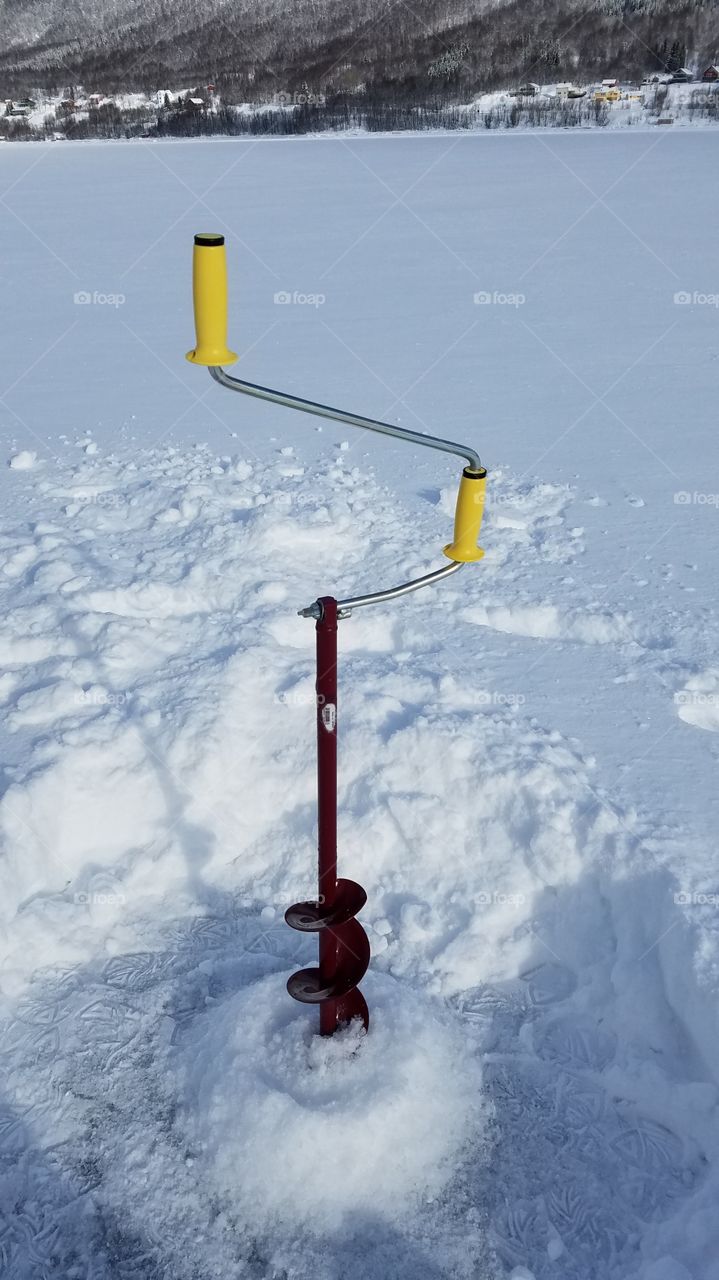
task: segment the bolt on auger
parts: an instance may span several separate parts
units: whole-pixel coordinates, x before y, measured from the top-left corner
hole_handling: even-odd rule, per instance
[[[484,509],[487,473],[474,449],[460,444],[388,424],[237,379],[223,369],[239,359],[227,346],[227,273],[224,235],[197,234],[193,243],[193,291],[196,345],[185,357],[191,362],[208,368],[211,376],[222,386],[272,403],[462,457],[468,462],[461,475],[455,513],[453,541],[443,548],[450,564],[410,581],[366,595],[339,600],[325,595],[298,612],[316,623],[316,657],[318,797],[318,898],[289,907],[284,916],[290,928],[319,935],[319,964],[293,974],[286,985],[291,996],[301,1002],[319,1006],[321,1034],[328,1035],[358,1016],[368,1028],[370,1012],[358,986],[371,961],[369,939],[356,917],[368,899],[363,887],[353,881],[337,877],[337,621],[350,617],[354,609],[392,600],[445,578],[466,564],[479,561],[485,552],[477,545]]]

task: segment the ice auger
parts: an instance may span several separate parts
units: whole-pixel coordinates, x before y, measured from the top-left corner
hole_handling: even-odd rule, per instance
[[[303,969],[291,976],[287,984],[289,994],[302,1003],[320,1006],[320,1033],[328,1035],[358,1016],[367,1028],[370,1014],[358,986],[369,966],[370,948],[366,932],[355,918],[367,901],[365,890],[354,881],[337,877],[337,621],[350,617],[354,609],[389,601],[431,584],[457,571],[463,564],[479,561],[485,553],[477,545],[484,507],[487,474],[476,451],[466,446],[357,415],[238,379],[226,373],[223,366],[236,363],[238,356],[227,348],[227,278],[224,236],[198,233],[193,242],[193,290],[196,344],[186,357],[192,363],[207,367],[214,380],[224,387],[272,403],[462,457],[467,461],[460,482],[455,513],[453,541],[443,549],[450,563],[437,570],[388,589],[343,600],[323,595],[299,613],[316,621],[316,675],[318,790],[318,899],[295,904],[284,913],[289,926],[304,933],[318,933],[319,966]]]

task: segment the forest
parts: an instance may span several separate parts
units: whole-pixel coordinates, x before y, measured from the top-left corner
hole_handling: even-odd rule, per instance
[[[719,51],[718,0],[510,0],[491,3],[478,0],[299,0],[291,5],[247,0],[173,3],[163,0],[63,3],[58,0],[5,0],[0,4],[4,33],[0,56],[0,96],[20,96],[39,86],[51,91],[76,83],[107,94],[186,83],[216,84],[225,102],[267,103],[282,95],[321,95],[344,102],[356,94],[369,95],[373,103],[404,103],[408,109],[439,102],[444,106],[468,100],[474,94],[532,79],[538,81],[577,80],[584,82],[610,75],[637,81],[646,71],[672,69],[690,58],[698,65],[716,61]]]

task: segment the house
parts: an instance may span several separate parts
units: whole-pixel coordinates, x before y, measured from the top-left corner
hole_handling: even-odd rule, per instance
[[[540,85],[534,82],[528,82],[521,85],[513,91],[512,96],[520,96],[533,97],[540,93]]]
[[[186,103],[188,111],[198,114],[205,110],[206,106],[204,99],[194,96],[187,98]]]
[[[5,115],[8,117],[14,117],[27,118],[34,104],[27,100],[15,102],[7,99],[5,107]]]
[[[17,108],[23,109],[29,111],[31,111],[35,109],[36,104],[34,100],[26,98],[19,101],[15,104]]]
[[[602,81],[598,88],[594,92],[593,97],[595,102],[608,102],[612,103],[620,101],[622,94],[617,78],[607,78]]]
[[[670,79],[670,83],[690,83],[694,81],[694,76],[692,72],[686,68],[682,67],[673,72]]]
[[[69,116],[74,114],[77,109],[77,105],[73,99],[64,98],[60,102],[57,109],[60,114],[64,116]]]
[[[553,89],[553,93],[556,98],[563,99],[576,99],[586,96],[586,90],[576,86],[571,82],[562,82],[556,84]]]
[[[102,95],[91,95],[86,105],[79,101],[75,104],[78,110],[83,109],[84,104],[90,111],[102,112],[107,116],[108,112],[108,108],[115,108],[116,104],[113,98]]]
[[[719,81],[719,65],[713,64],[705,69],[702,75],[702,81],[707,82],[714,82]]]

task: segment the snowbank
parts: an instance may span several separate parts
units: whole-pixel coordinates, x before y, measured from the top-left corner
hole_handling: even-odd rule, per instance
[[[180,1121],[202,1173],[215,1183],[221,1198],[266,1235],[291,1226],[313,1234],[348,1230],[354,1216],[375,1214],[396,1227],[439,1196],[469,1157],[476,1161],[483,1146],[480,1068],[467,1032],[439,1006],[413,995],[407,1000],[401,986],[386,976],[364,983],[372,1006],[372,1036],[355,1026],[327,1042],[314,1035],[306,1012],[279,1002],[275,978],[264,979],[211,1010],[197,1044],[185,1042],[179,1070]]]

